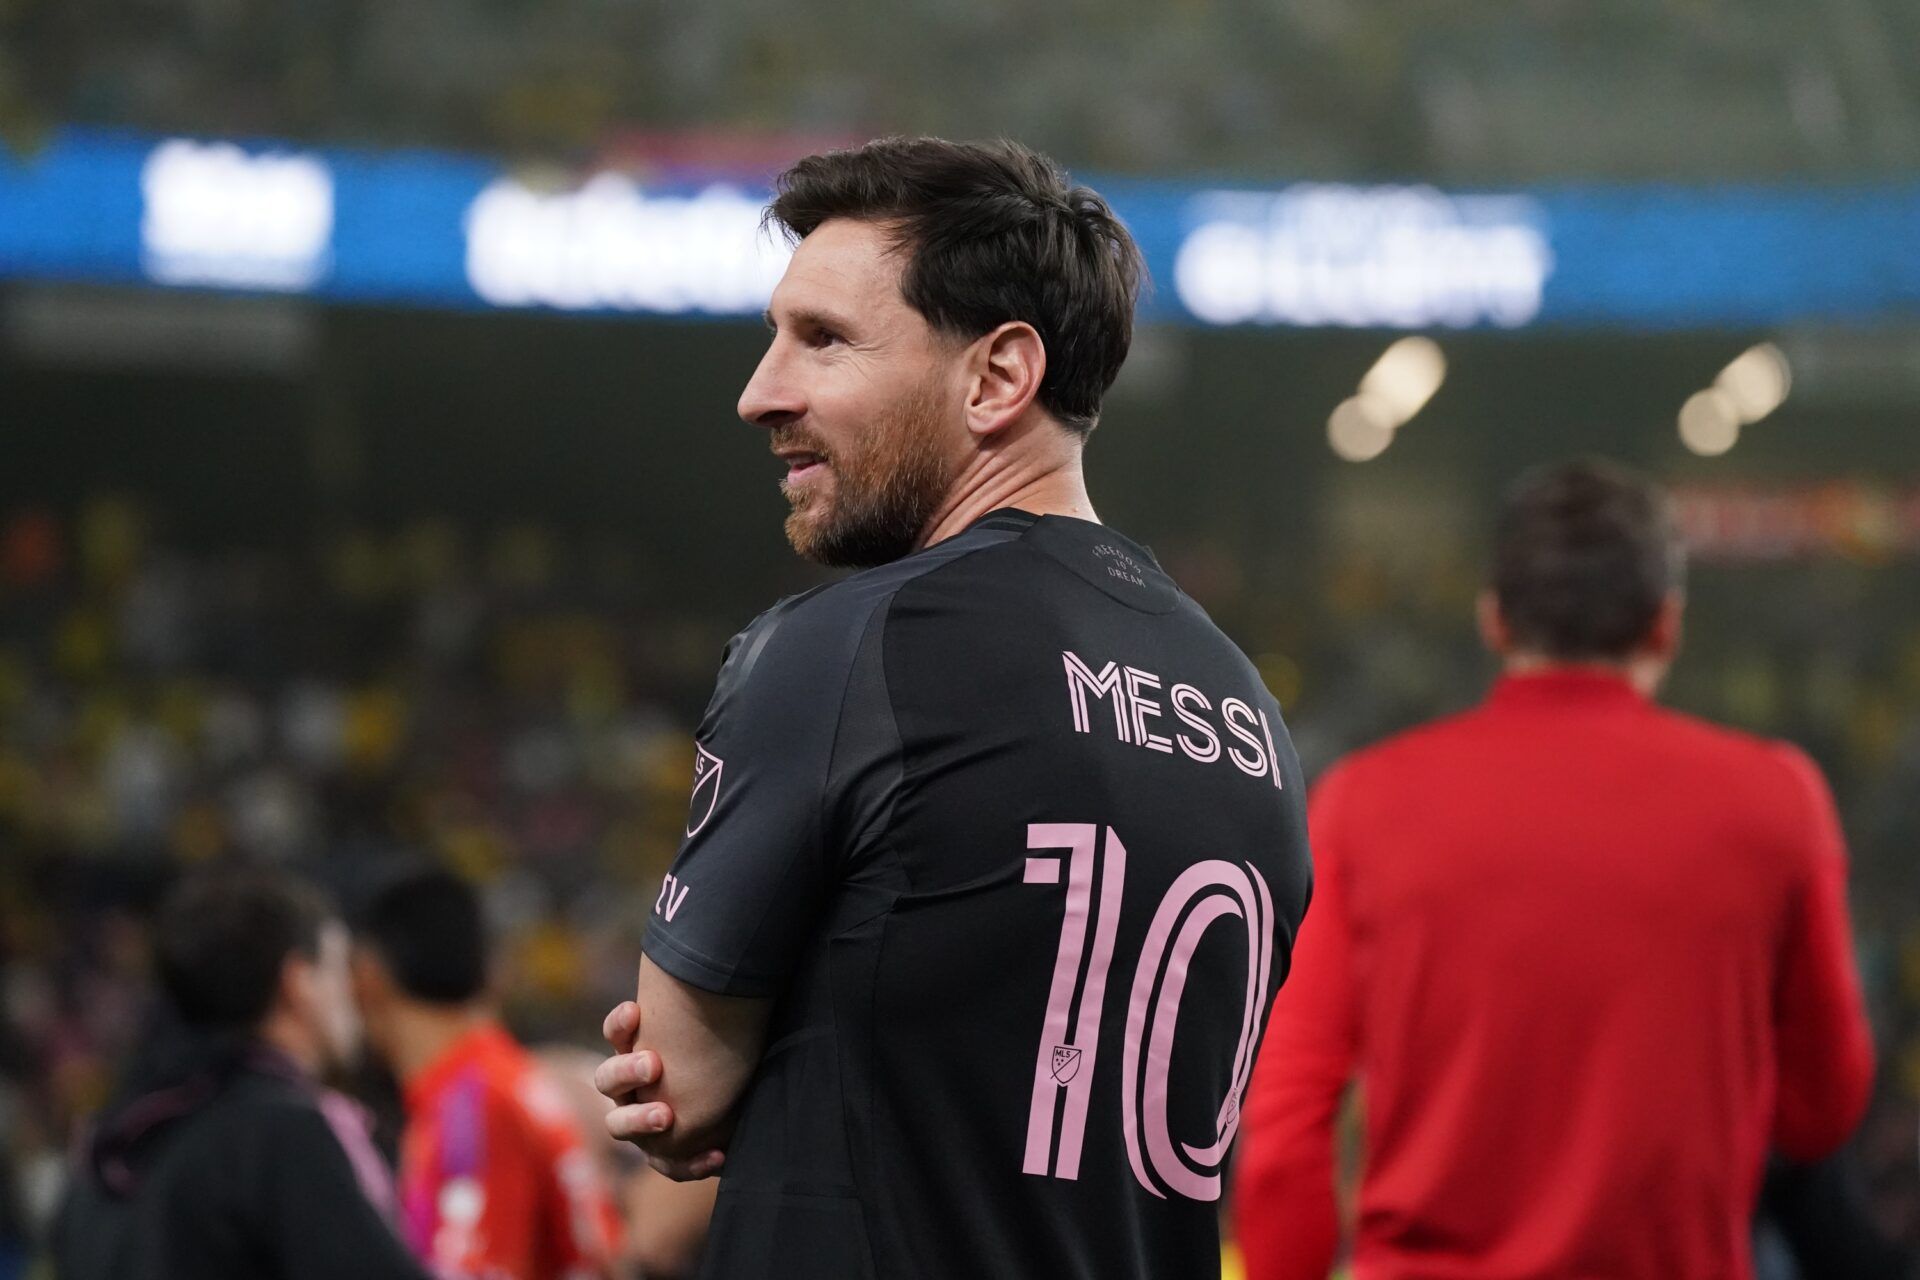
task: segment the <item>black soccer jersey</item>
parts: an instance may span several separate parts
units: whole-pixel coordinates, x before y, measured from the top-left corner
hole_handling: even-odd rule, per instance
[[[654,906],[644,951],[667,972],[709,992],[778,997],[764,1057],[742,1103],[710,1236],[705,1275],[836,1280],[1216,1276],[1222,1169],[1272,997],[1283,979],[1310,888],[1302,777],[1278,709],[1251,664],[1138,545],[1096,523],[1003,510],[928,550],[777,605],[732,642],[702,727],[687,838]]]

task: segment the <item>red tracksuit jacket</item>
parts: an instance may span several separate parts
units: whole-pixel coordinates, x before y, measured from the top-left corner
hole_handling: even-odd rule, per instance
[[[1844,893],[1845,853],[1830,795],[1802,753],[1660,709],[1610,675],[1564,669],[1502,680],[1481,707],[1358,753],[1322,778],[1309,807],[1317,886],[1287,981],[1277,998],[1245,1109],[1234,1212],[1251,1280],[1325,1280],[1338,1246],[1331,1138],[1343,1088],[1357,1077],[1365,1106],[1365,1158],[1354,1253],[1355,1280],[1745,1280],[1753,1204],[1768,1147],[1811,1159],[1842,1143],[1859,1119],[1870,1089],[1873,1051],[1853,961]]]
[[[620,1227],[610,1193],[585,1146],[568,1099],[531,1056],[498,1025],[485,1023],[464,1034],[404,1089],[408,1117],[401,1152],[400,1198],[406,1235],[418,1254],[441,1280],[609,1280],[615,1273]]]

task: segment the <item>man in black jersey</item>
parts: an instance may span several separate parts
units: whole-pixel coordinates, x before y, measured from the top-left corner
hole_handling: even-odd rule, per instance
[[[702,726],[686,839],[652,909],[635,1001],[612,1012],[599,1086],[619,1104],[608,1125],[680,1177],[725,1170],[704,1273],[715,1277],[1186,1277],[1217,1273],[1220,1177],[1261,1033],[1310,892],[1302,781],[1279,710],[1251,664],[1138,544],[1099,524],[1082,482],[1081,451],[1130,343],[1139,254],[1103,200],[1025,148],[895,139],[803,160],[783,176],[770,215],[798,244],[766,315],[773,338],[738,407],[787,464],[788,536],[800,554],[862,572],[773,607],[732,642]]]

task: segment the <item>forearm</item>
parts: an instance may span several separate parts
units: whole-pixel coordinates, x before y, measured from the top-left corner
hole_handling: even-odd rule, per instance
[[[1341,1231],[1336,1193],[1335,1129],[1343,1082],[1331,1075],[1316,1084],[1301,1063],[1301,1079],[1287,1074],[1298,1065],[1276,1051],[1271,1061],[1262,1059],[1243,1119],[1234,1181],[1234,1225],[1245,1260],[1247,1280],[1325,1280],[1338,1253]]]
[[[673,1161],[725,1146],[736,1107],[760,1058],[768,1003],[763,1000],[716,996],[686,985],[643,956],[635,995],[641,1011],[640,1029],[633,1048],[654,1053],[662,1067],[654,1083],[635,1089],[634,1102],[663,1102],[672,1109],[674,1124],[668,1131],[635,1139],[649,1155]]]
[[[1248,1280],[1325,1280],[1339,1251],[1340,1228],[1331,1167],[1267,1167],[1243,1169],[1237,1179],[1234,1204],[1234,1225]]]
[[[1774,1137],[1777,1146],[1790,1157],[1804,1161],[1821,1158],[1845,1141],[1867,1107],[1874,1074],[1873,1041],[1858,973],[1847,904],[1845,843],[1829,791],[1811,762],[1794,750],[1781,753],[1803,800],[1804,859],[1776,990],[1775,1025],[1778,1071]]]
[[[697,1264],[713,1211],[716,1187],[713,1182],[675,1182],[648,1170],[635,1175],[628,1191],[630,1229],[628,1257],[647,1277],[691,1276]]]

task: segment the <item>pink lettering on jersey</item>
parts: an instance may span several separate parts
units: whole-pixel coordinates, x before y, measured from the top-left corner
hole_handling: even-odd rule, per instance
[[[1076,732],[1090,733],[1090,722],[1087,698],[1089,692],[1100,698],[1112,697],[1116,733],[1121,741],[1129,742],[1129,721],[1122,673],[1117,663],[1108,662],[1097,675],[1072,651],[1063,651],[1069,696]]]
[[[1049,1172],[1055,1115],[1062,1083],[1054,1073],[1056,1049],[1089,1050],[1089,1045],[1073,1045],[1068,1040],[1068,1018],[1081,967],[1092,898],[1093,866],[1098,828],[1095,824],[1031,824],[1028,829],[1028,850],[1060,849],[1069,851],[1065,914],[1034,1073],[1024,1167],[1026,1173],[1045,1175]],[[1059,859],[1027,858],[1027,883],[1059,883]],[[1091,1085],[1092,1073],[1082,1065],[1064,1087],[1083,1090]],[[1050,875],[1042,869],[1047,862],[1053,865]]]
[[[1259,1011],[1265,1007],[1271,970],[1272,914],[1270,894],[1256,867],[1211,859],[1193,865],[1176,878],[1152,918],[1131,992],[1123,1041],[1121,1129],[1135,1179],[1153,1195],[1166,1198],[1162,1187],[1195,1200],[1217,1200],[1220,1194],[1219,1168],[1239,1122],[1239,1101],[1250,1067]],[[1248,965],[1246,996],[1232,1082],[1219,1111],[1213,1142],[1205,1146],[1183,1144],[1177,1152],[1168,1125],[1168,1095],[1174,1034],[1189,967],[1208,926],[1226,916],[1241,916],[1247,929]]]
[[[1221,702],[1222,719],[1229,733],[1252,749],[1250,753],[1243,753],[1237,748],[1229,747],[1227,753],[1234,765],[1249,776],[1260,777],[1268,773],[1268,758],[1261,741],[1252,731],[1260,726],[1253,709],[1241,699],[1229,697]],[[1245,720],[1245,727],[1240,722],[1241,718]]]
[[[1108,971],[1111,966],[1125,881],[1127,852],[1112,828],[1108,828],[1105,837],[1099,915],[1093,951],[1086,968],[1086,978],[1075,1034],[1080,1059],[1076,1075],[1061,1082],[1068,1086],[1059,1152],[1054,1168],[1055,1177],[1077,1180],[1096,1061]]]
[[[690,892],[690,886],[677,880],[674,875],[669,873],[663,877],[662,887],[654,905],[654,912],[663,916],[670,923]]]
[[[1071,651],[1062,651],[1072,725],[1076,734],[1094,734],[1094,718],[1089,698],[1110,702],[1117,741],[1166,755],[1180,754],[1197,763],[1211,764],[1225,757],[1249,777],[1269,777],[1276,788],[1285,788],[1271,719],[1242,697],[1225,697],[1219,703],[1219,725],[1242,746],[1224,745],[1220,729],[1200,713],[1213,711],[1213,701],[1193,685],[1178,681],[1167,687],[1159,674],[1110,661],[1095,671],[1092,665]],[[1170,736],[1154,731],[1149,722],[1166,716],[1168,708],[1189,731]],[[1164,702],[1157,695],[1164,686],[1168,688]]]

